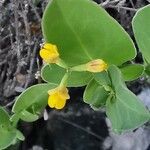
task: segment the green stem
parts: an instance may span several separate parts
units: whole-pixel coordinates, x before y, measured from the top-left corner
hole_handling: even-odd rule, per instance
[[[72,71],[79,71],[79,72],[83,71],[87,71],[86,64],[82,64],[82,65],[75,66],[69,69]]]
[[[67,83],[70,72],[68,69],[67,71],[63,78],[62,79],[60,84],[59,87],[66,87],[67,85]]]
[[[10,120],[12,121],[12,126],[15,127],[16,127],[20,118],[19,119],[18,114],[14,114],[11,118]]]
[[[149,64],[149,62],[145,59],[144,58],[144,62],[146,65],[147,67]]]

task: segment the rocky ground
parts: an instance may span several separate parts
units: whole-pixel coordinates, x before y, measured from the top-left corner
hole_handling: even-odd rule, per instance
[[[24,122],[20,122],[19,127],[26,137],[26,140],[16,146],[9,148],[16,150],[90,150],[150,150],[150,125],[147,125],[131,133],[132,132],[122,135],[116,135],[111,131],[110,124],[106,117],[104,110],[98,111],[94,111],[87,105],[81,101],[84,88],[74,88],[70,89],[71,93],[71,100],[65,109],[61,111],[49,110],[45,111],[44,116],[49,119],[46,121],[42,118],[36,122],[28,124]],[[48,0],[0,0],[0,71],[1,69],[0,78],[0,105],[4,106],[9,111],[11,110],[15,97],[31,85],[42,82],[39,73],[42,63],[38,54],[40,46],[43,42],[40,24],[43,12]],[[131,21],[136,11],[143,6],[149,4],[149,0],[104,0],[95,0],[96,2],[101,4],[108,12],[112,16],[121,24],[134,40],[131,24]],[[129,83],[129,88],[142,99],[146,106],[150,108],[150,88],[149,83],[142,79]],[[140,51],[134,62],[142,62]]]

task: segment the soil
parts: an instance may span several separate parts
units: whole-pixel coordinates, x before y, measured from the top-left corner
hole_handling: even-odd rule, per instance
[[[42,62],[38,55],[40,47],[39,43],[43,43],[43,39],[40,25],[43,12],[48,0],[1,0],[0,3],[0,68],[1,72],[0,79],[0,105],[4,106],[9,111],[10,111],[16,96],[17,96],[28,87],[34,84],[43,82],[42,81],[39,74],[42,64]],[[20,122],[19,125],[20,130],[24,133],[26,140],[10,148],[16,150],[29,150],[27,149],[40,150],[44,149],[51,150],[112,150],[110,149],[119,150],[118,148],[114,149],[114,144],[112,139],[116,138],[110,131],[109,123],[106,117],[104,110],[98,111],[94,111],[82,101],[82,97],[84,89],[84,88],[71,88],[70,91],[71,99],[64,110],[59,111],[47,109],[49,119],[46,121],[42,118],[33,123]],[[135,42],[131,25],[131,21],[137,9],[149,4],[148,0],[122,0],[119,4],[120,7],[115,3],[111,5],[107,4],[104,6],[108,13],[118,21],[130,35]],[[145,87],[149,88],[148,84],[143,80],[137,80],[129,84],[129,88],[136,94],[139,94]],[[150,138],[146,133],[150,133],[150,129],[143,129],[142,135],[146,135],[146,140],[150,141]],[[140,63],[143,61],[140,53],[138,50],[138,54],[134,61]],[[140,150],[150,150],[150,142],[146,144]],[[94,0],[98,3],[106,2],[103,0]],[[138,150],[134,145],[130,150]],[[124,8],[132,8],[130,10]]]

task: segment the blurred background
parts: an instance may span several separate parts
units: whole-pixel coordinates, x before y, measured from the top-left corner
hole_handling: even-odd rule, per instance
[[[26,138],[25,142],[21,142],[16,145],[9,148],[11,150],[150,150],[150,124],[147,124],[137,130],[121,135],[117,135],[112,132],[110,123],[105,114],[105,110],[94,111],[87,105],[83,102],[82,97],[85,86],[82,88],[71,88],[70,91],[71,99],[65,108],[61,111],[53,110],[48,108],[44,111],[39,120],[33,123],[26,123],[21,121],[18,128],[23,132]],[[15,98],[28,87],[34,84],[43,82],[40,77],[40,71],[42,64],[39,54],[40,44],[44,43],[41,30],[41,20],[43,12],[49,0],[0,0],[0,105],[4,106],[10,113]],[[128,32],[135,42],[131,25],[131,20],[138,9],[150,3],[149,0],[94,0],[103,6],[110,15],[116,19],[124,28]],[[126,84],[136,95],[138,95],[145,105],[145,106],[150,108],[150,80],[142,78]],[[138,54],[134,61],[141,64],[143,61],[139,51]]]

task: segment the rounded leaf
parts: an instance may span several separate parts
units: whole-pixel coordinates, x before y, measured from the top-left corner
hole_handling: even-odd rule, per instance
[[[103,59],[106,63],[120,65],[125,62],[134,58],[136,53],[134,45],[130,37],[120,25],[102,8],[97,4],[90,0],[52,0],[47,6],[43,16],[42,23],[42,28],[45,40],[47,42],[58,45],[57,46],[61,57],[69,67],[78,65],[83,64],[95,59]]]
[[[12,143],[13,145],[13,143],[16,138],[16,131],[14,130],[10,130],[10,131],[7,129],[3,129],[5,128],[0,127],[0,149],[5,149],[11,145]]]
[[[147,62],[149,62],[150,64],[150,19],[148,19],[150,16],[150,5],[148,5],[144,7],[139,10],[134,17],[133,20],[132,24],[135,37],[139,48]]]
[[[10,124],[9,118],[9,114],[0,106],[0,127],[2,125],[9,126]]]
[[[115,66],[110,66],[108,70],[109,74],[110,77],[112,82],[112,86],[114,87],[114,95],[112,95],[107,99],[106,106],[106,113],[112,124],[112,127],[115,132],[120,133],[124,132],[124,131],[136,129],[138,127],[150,120],[150,115],[149,111],[145,108],[141,101],[139,100],[137,96],[133,94],[130,90],[128,90],[123,81],[122,78],[120,70]]]
[[[111,83],[108,73],[106,71],[102,71],[104,72],[96,73],[93,75],[95,80],[101,85],[106,86],[110,86],[111,84]]]
[[[57,85],[55,84],[37,84],[39,85],[35,85],[30,87],[26,90],[18,97],[17,98],[12,110],[14,113],[18,114],[25,110],[27,110],[27,112],[29,112],[33,114],[38,114],[47,104],[48,95],[47,91],[51,89],[56,88]]]
[[[139,64],[131,64],[126,66],[125,66],[121,68],[120,69],[122,73],[124,81],[125,80],[126,81],[130,81],[134,80],[138,78],[143,74],[144,70],[144,66]]]
[[[29,122],[33,122],[39,119],[39,116],[36,114],[30,113],[29,111],[23,110],[22,112],[18,114],[19,116],[18,117],[24,121]]]
[[[17,130],[16,131],[16,136],[19,140],[24,141],[25,139],[25,138],[21,131]]]
[[[95,107],[96,108],[100,108],[100,107],[105,105],[106,103],[106,101],[109,95],[108,96],[108,92],[104,89],[104,87],[94,80],[91,80],[89,84],[87,86],[84,92],[84,97],[83,95],[84,102],[90,104],[90,105]]]

